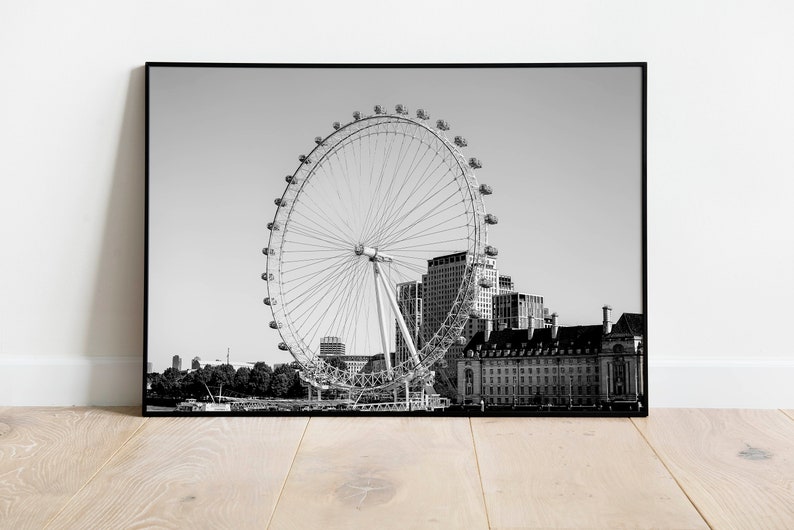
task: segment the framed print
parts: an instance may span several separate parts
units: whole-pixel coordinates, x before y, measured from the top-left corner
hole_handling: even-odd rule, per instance
[[[643,416],[647,414],[646,131],[646,63],[330,65],[147,63],[146,285],[144,415],[396,415]]]

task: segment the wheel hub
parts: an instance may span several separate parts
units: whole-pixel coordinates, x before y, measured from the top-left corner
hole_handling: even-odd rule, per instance
[[[354,248],[354,253],[359,256],[364,256],[370,259],[370,261],[385,262],[392,262],[394,259],[390,256],[381,252],[376,248],[366,246],[362,244],[357,244]]]

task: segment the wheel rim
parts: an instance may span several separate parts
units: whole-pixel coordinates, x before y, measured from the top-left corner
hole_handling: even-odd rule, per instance
[[[302,158],[277,203],[267,249],[267,299],[273,314],[271,325],[282,335],[282,348],[289,350],[302,367],[302,376],[314,385],[340,388],[381,389],[396,385],[430,369],[460,334],[472,308],[487,240],[484,209],[473,170],[456,146],[440,131],[421,120],[398,114],[379,114],[360,118],[338,128],[327,137],[317,137],[314,149]],[[319,357],[319,340],[328,335],[342,338],[348,355],[372,355],[382,351],[374,305],[376,288],[371,263],[375,254],[386,255],[392,261],[381,263],[381,270],[393,290],[398,283],[421,280],[426,271],[426,259],[464,251],[468,260],[456,292],[424,301],[426,314],[435,316],[410,330],[418,336],[418,362],[410,357],[389,369],[357,374],[331,366]],[[394,319],[387,320],[391,338],[396,335]],[[372,250],[357,252],[358,247]]]

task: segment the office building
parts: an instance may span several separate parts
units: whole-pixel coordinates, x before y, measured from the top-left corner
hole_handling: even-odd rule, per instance
[[[514,284],[511,276],[505,275],[499,275],[498,279],[499,287],[499,294],[507,293],[515,291]]]
[[[428,260],[428,272],[423,277],[423,335],[428,339],[443,324],[459,292],[466,267],[472,265],[472,258],[466,251],[453,254],[441,256]],[[479,281],[479,293],[472,308],[478,317],[469,319],[461,332],[466,342],[476,333],[488,328],[492,319],[492,297],[499,292],[499,276],[494,259],[483,257]],[[444,359],[448,365],[454,359],[460,356],[463,349],[461,344],[453,344],[446,353]]]
[[[544,302],[542,296],[524,293],[513,292],[501,293],[493,296],[493,321],[495,330],[510,329],[526,329],[530,327],[537,329],[546,327],[544,319]]]
[[[345,345],[339,337],[328,336],[320,338],[320,349],[319,354],[322,356],[332,356],[345,355]]]

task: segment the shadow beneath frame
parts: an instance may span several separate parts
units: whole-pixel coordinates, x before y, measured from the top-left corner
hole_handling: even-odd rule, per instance
[[[103,357],[93,361],[84,399],[86,403],[97,405],[129,405],[140,403],[142,372],[144,288],[145,141],[145,67],[133,68],[130,73],[115,162],[111,178],[102,238],[99,250],[92,303],[84,341],[84,352],[89,358]],[[133,362],[137,356],[141,362]]]

